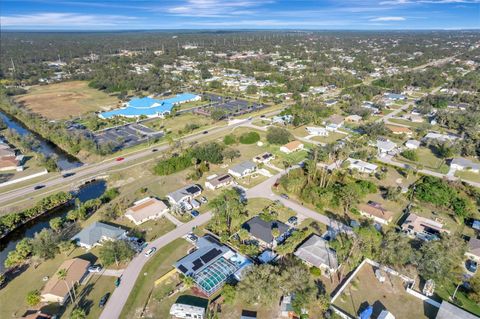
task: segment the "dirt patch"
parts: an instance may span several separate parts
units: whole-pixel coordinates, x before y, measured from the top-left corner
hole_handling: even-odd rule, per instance
[[[119,100],[115,97],[109,95],[105,93],[89,87],[87,81],[72,81],[66,82],[32,87],[27,94],[19,96],[16,101],[32,111],[52,120],[66,119],[101,110],[109,109],[118,104]]]

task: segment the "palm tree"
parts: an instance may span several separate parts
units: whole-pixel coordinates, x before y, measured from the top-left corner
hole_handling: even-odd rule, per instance
[[[73,298],[71,289],[69,286],[67,281],[66,280],[68,272],[67,269],[60,269],[57,274],[59,279],[59,280],[63,280],[66,286],[71,300],[76,304],[76,300]]]

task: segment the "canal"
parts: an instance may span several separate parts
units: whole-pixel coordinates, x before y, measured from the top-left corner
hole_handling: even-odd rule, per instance
[[[35,234],[46,228],[50,228],[49,221],[56,217],[65,217],[72,208],[71,204],[69,206],[59,208],[39,217],[20,227],[5,237],[0,242],[0,273],[4,271],[4,262],[9,252],[15,249],[17,243],[24,238],[33,238]],[[106,183],[103,179],[98,181],[92,182],[81,187],[77,192],[73,193],[74,197],[77,197],[82,202],[100,197],[106,191]]]
[[[62,170],[67,170],[81,166],[82,164],[80,161],[62,150],[52,143],[44,139],[36,133],[32,132],[21,123],[15,119],[9,116],[2,112],[0,112],[0,117],[6,125],[9,128],[16,132],[22,136],[30,134],[33,134],[39,142],[39,146],[34,150],[37,152],[49,157],[55,154],[57,159],[57,166]]]

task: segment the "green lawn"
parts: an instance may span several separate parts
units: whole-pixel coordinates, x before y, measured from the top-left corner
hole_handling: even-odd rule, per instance
[[[408,127],[415,128],[420,127],[428,123],[424,121],[425,122],[413,122],[408,120],[398,119],[390,119],[389,121],[393,123],[395,123],[410,126]]]
[[[459,289],[456,295],[457,302],[457,306],[458,306],[468,311],[473,313],[478,316],[480,316],[480,305],[476,303],[469,299],[466,294]],[[449,297],[451,297],[456,289],[456,285],[452,283],[452,284],[447,287],[436,287],[435,294],[442,299],[449,301]]]
[[[106,276],[101,276],[93,275],[88,282],[88,283],[78,289],[78,303],[80,308],[84,309],[87,314],[87,319],[95,319],[99,317],[103,309],[99,307],[99,302],[102,297],[108,292],[112,293],[115,288],[114,282],[116,279],[116,277]],[[68,318],[68,316],[74,308],[73,304],[69,303],[66,309],[62,318]]]
[[[156,252],[146,264],[143,268],[131,292],[127,301],[124,306],[120,318],[133,318],[140,313],[144,306],[148,301],[150,294],[154,287],[154,281],[172,269],[172,265],[179,259],[187,254],[187,251],[191,245],[183,239],[177,239],[171,243]],[[161,314],[162,317],[167,317],[167,314]]]
[[[36,289],[41,290],[45,283],[42,279],[45,277],[52,277],[64,261],[71,258],[78,257],[95,262],[97,258],[91,253],[86,252],[84,249],[76,248],[69,255],[59,254],[53,259],[47,260],[40,263],[36,269],[32,266],[8,283],[4,288],[0,290],[0,318],[8,318],[17,317],[23,315],[25,311],[33,308],[26,305],[25,298],[28,292]]]
[[[336,132],[329,132],[329,135],[325,137],[319,136],[315,136],[311,138],[311,140],[323,143],[327,143],[327,144],[336,142],[336,141],[344,138],[348,136],[348,134],[344,134]]]
[[[154,220],[148,221],[138,226],[134,224],[129,220],[125,218],[121,218],[121,220],[115,221],[117,224],[122,225],[128,228],[136,230],[145,234],[145,241],[151,241],[169,232],[175,228],[174,224],[164,217]]]
[[[441,173],[448,173],[449,169],[448,165],[446,165],[444,160],[438,157],[428,148],[421,147],[416,150],[418,157],[418,161],[416,162],[411,161],[399,156],[396,158],[401,162],[409,164],[418,165],[422,165],[426,169],[432,170]]]
[[[480,183],[480,174],[478,173],[471,172],[467,171],[456,171],[454,175],[464,180],[466,180]]]

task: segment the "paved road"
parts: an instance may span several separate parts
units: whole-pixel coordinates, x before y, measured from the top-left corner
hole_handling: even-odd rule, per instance
[[[271,177],[265,181],[252,188],[248,189],[245,194],[247,198],[266,198],[274,201],[278,200],[285,206],[292,209],[296,213],[312,219],[316,221],[326,225],[339,232],[345,232],[351,234],[353,230],[348,226],[343,224],[317,212],[295,202],[289,199],[286,199],[278,195],[273,193],[272,188],[277,179],[281,177],[285,173],[283,172]]]
[[[465,183],[473,186],[476,187],[480,188],[480,183],[468,180],[458,178],[458,177],[450,175],[451,174],[444,174],[425,169],[418,170],[421,174],[428,175],[440,178],[445,178],[449,180],[460,180]],[[394,161],[391,157],[388,156],[384,157],[378,157],[377,155],[377,160],[386,164],[402,168],[412,168],[412,166],[410,165]]]
[[[123,272],[121,279],[121,283],[119,287],[115,289],[101,314],[100,319],[114,319],[119,318],[123,308],[132,290],[139,275],[149,258],[145,257],[144,253],[142,252],[134,258]],[[208,222],[211,218],[211,212],[206,213],[201,215],[189,222],[182,225],[153,241],[144,251],[146,251],[152,247],[156,247],[157,250],[167,245],[173,241],[185,235],[191,231],[193,227],[199,226]]]

